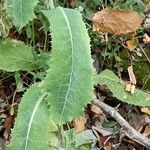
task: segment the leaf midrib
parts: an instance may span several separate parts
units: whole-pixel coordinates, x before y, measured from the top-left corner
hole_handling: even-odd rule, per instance
[[[30,140],[29,136],[31,128],[33,121],[34,118],[37,110],[40,105],[40,104],[47,94],[47,92],[44,92],[39,98],[37,101],[37,103],[36,103],[34,108],[32,112],[32,114],[29,121],[27,133],[25,139],[25,149],[23,150],[27,150],[28,144],[29,138]]]
[[[73,40],[72,31],[71,30],[69,21],[66,14],[62,8],[60,7],[58,7],[62,13],[62,15],[63,15],[66,22],[69,33],[71,46],[71,60],[72,58],[71,63],[71,72],[69,80],[68,89],[66,93],[65,100],[63,106],[62,112],[60,116],[59,124],[61,124],[62,119],[65,109],[66,104],[68,100],[68,96],[71,88],[72,77],[73,73],[73,46],[74,48]]]

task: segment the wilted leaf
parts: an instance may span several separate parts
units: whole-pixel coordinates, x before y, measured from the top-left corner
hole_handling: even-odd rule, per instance
[[[93,18],[92,17],[93,25],[93,30],[110,33],[117,34],[125,34],[134,32],[140,27],[143,20],[143,17],[138,14],[138,13],[134,11],[120,10],[113,10],[106,8],[108,9],[104,9],[101,11],[97,12]]]
[[[133,51],[137,46],[137,42],[133,39],[131,40],[129,40],[125,43],[127,44],[127,48],[131,51]]]

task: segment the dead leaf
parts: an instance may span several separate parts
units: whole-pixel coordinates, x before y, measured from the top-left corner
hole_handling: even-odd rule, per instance
[[[101,109],[97,106],[93,104],[91,104],[91,111],[95,113],[96,114],[102,114],[103,113]]]
[[[0,140],[0,150],[6,150],[6,143],[1,137]]]
[[[78,133],[79,132],[83,131],[85,128],[86,119],[85,116],[79,116],[81,117],[76,117],[74,120],[75,131]]]
[[[99,132],[101,134],[102,134],[103,137],[105,137],[109,136],[113,134],[113,129],[111,128],[104,128],[99,126],[99,127],[92,126],[92,129]]]
[[[68,6],[72,8],[75,8],[76,6],[76,0],[68,0]]]
[[[108,146],[104,146],[103,149],[106,150],[112,150],[112,149],[111,145],[106,145]]]
[[[144,0],[144,3],[147,9],[150,9],[150,0]]]
[[[135,85],[136,85],[136,81],[137,83],[136,79],[135,75],[134,75],[132,66],[129,66],[127,70],[128,70],[129,78],[130,78],[130,82]]]
[[[141,107],[141,112],[142,112],[149,115],[150,117],[150,109],[149,109],[145,107],[143,107],[142,109]]]
[[[130,51],[132,51],[137,47],[137,43],[135,39],[130,40],[126,41],[127,47]]]
[[[150,38],[146,32],[143,36],[143,40],[145,44],[146,44],[150,43]]]
[[[144,18],[145,17],[140,16],[137,12],[133,11],[121,10],[114,10],[106,8],[101,11],[97,12],[92,19],[93,25],[93,31],[104,32],[116,34],[125,34],[134,32],[140,27],[142,22]]]
[[[143,133],[144,136],[146,137],[150,136],[150,125],[147,125],[145,128],[144,132]]]
[[[2,126],[6,129],[5,130],[3,134],[3,135],[7,140],[8,138],[11,130],[11,126],[13,122],[13,120],[12,116],[9,116],[9,117],[5,119],[4,126]]]

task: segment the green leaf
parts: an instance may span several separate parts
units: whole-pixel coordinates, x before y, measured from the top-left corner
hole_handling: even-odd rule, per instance
[[[92,91],[93,87],[92,76],[93,75],[92,64],[90,53],[90,42],[85,25],[82,20],[81,14],[77,11],[70,9],[59,7],[52,11],[44,11],[44,13],[50,23],[51,32],[52,38],[52,51],[50,63],[51,63],[50,69],[48,70],[46,79],[42,82],[41,87],[45,89],[50,92],[50,93],[46,100],[50,106],[50,115],[54,121],[60,125],[61,124],[71,120],[75,117],[82,114],[83,108],[87,103],[91,101],[92,97]]]
[[[31,47],[28,46],[23,44],[22,42],[17,41],[15,42],[9,39],[7,39],[0,42],[0,69],[11,72],[13,71],[24,70],[26,71],[36,69],[38,68],[38,64],[36,60],[34,58]]]
[[[25,26],[28,22],[33,20],[35,18],[34,9],[34,8],[37,4],[39,0],[5,0],[6,11],[12,20],[15,26],[19,28],[20,29]]]
[[[83,146],[87,144],[89,145],[90,144],[92,148],[95,147],[95,146],[97,142],[97,138],[94,134],[92,130],[87,130],[83,131],[75,135],[75,147],[77,147],[78,149],[79,150],[80,145],[81,146]],[[87,150],[89,149],[88,147]]]
[[[98,83],[102,85],[107,85],[108,89],[113,93],[113,96],[120,100],[124,102],[126,102],[130,104],[142,106],[150,106],[150,94],[144,92],[138,89],[135,89],[135,90],[134,94],[129,93],[126,91],[125,90],[125,86],[121,84],[119,79],[112,71],[108,70],[104,70],[103,72],[96,76],[96,82],[94,83]]]
[[[43,92],[42,91],[37,85],[32,85],[30,89],[26,92],[22,99],[20,104],[19,105],[19,109],[17,118],[15,121],[15,125],[13,131],[12,129],[12,133],[11,142],[9,146],[8,145],[8,150],[47,150],[49,149],[48,140],[48,131],[49,119],[47,107],[43,101],[47,93]]]

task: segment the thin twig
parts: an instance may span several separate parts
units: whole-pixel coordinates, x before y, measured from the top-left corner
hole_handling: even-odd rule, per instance
[[[100,107],[102,110],[106,112],[114,118],[120,125],[124,130],[126,135],[127,136],[134,141],[135,141],[140,144],[144,146],[148,149],[150,149],[150,139],[148,139],[148,138],[144,136],[133,128],[134,127],[131,127],[127,121],[113,108],[101,101],[97,99],[96,98],[93,102],[96,106]]]

